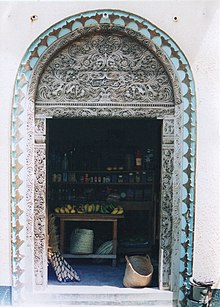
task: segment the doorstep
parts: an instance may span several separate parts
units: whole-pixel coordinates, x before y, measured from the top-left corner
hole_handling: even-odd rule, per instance
[[[49,285],[44,292],[36,292],[32,297],[29,302],[26,302],[27,305],[22,305],[22,307],[31,307],[54,306],[58,307],[77,306],[124,306],[128,307],[143,306],[158,306],[168,307],[175,306],[173,303],[173,292],[169,291],[160,290],[157,288],[120,288],[109,286],[87,286],[67,285],[65,286]]]

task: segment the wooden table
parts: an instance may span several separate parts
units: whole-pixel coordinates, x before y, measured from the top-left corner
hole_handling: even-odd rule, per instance
[[[64,248],[65,228],[65,222],[72,221],[70,222],[82,221],[103,222],[112,222],[113,224],[112,238],[113,242],[113,253],[110,255],[87,254],[86,255],[64,254],[64,257],[69,258],[93,258],[112,259],[112,265],[116,267],[117,247],[117,225],[118,219],[124,218],[124,215],[102,214],[56,214],[56,215],[60,220],[60,248],[62,252],[64,252]]]

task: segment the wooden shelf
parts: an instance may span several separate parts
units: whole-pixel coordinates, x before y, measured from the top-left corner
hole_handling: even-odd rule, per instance
[[[116,259],[116,255],[111,254],[109,255],[90,254],[74,254],[66,253],[62,255],[64,256],[62,257],[67,258],[72,258],[89,259]]]
[[[89,183],[82,182],[84,183],[78,182],[72,182],[66,181],[68,182],[53,182],[50,184],[55,185],[71,185],[88,186],[86,185],[94,186],[98,186],[115,185],[126,186],[130,185],[135,186],[152,185],[154,183],[150,182],[148,182],[142,183],[144,182],[136,183],[125,183],[127,182],[120,183],[116,182],[116,183],[109,182],[111,183],[95,182],[92,183],[88,182]]]
[[[118,219],[123,218],[124,218],[124,215],[102,214],[56,214],[56,215],[60,220],[60,247],[61,251],[64,251],[64,247],[65,227],[65,222],[69,221],[74,222],[82,221],[103,222],[112,222],[113,226],[112,231],[112,233],[113,251],[111,255],[105,255],[104,256],[108,256],[104,258],[106,258],[112,259],[112,265],[116,267],[117,247],[117,225]],[[70,258],[99,258],[103,258],[101,254],[102,257],[98,254],[79,255],[65,254],[63,255],[69,255]]]
[[[92,213],[90,214],[84,213],[78,214],[80,213],[70,214],[72,213],[67,214],[63,213],[65,214],[55,214],[55,216],[61,219],[66,221],[70,220],[71,221],[75,220],[84,221],[82,220],[90,221],[94,220],[95,221],[114,221],[112,220],[124,218],[124,215],[122,214],[101,214],[97,213],[97,214]]]
[[[113,174],[124,173],[122,174],[129,173],[142,173],[144,172],[148,174],[153,174],[154,171],[152,170],[89,170],[91,171],[83,170],[58,170],[54,169],[56,170],[51,170],[48,172],[53,173],[66,173],[89,174],[108,174]]]

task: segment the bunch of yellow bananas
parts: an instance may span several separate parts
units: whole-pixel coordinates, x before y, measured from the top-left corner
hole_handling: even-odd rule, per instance
[[[103,214],[122,214],[124,213],[124,209],[120,206],[114,207],[114,205],[110,204],[106,205],[98,204],[92,204],[86,203],[88,204],[81,204],[77,206],[75,205],[68,204],[64,206],[60,207],[57,207],[54,209],[55,213],[60,214],[77,214],[75,213],[82,214],[100,213]]]
[[[56,212],[54,213],[61,214],[59,213],[64,214],[71,214],[69,213],[73,214],[77,212],[76,210],[76,206],[75,205],[67,204],[66,206],[60,207],[56,207],[54,211]]]
[[[77,212],[80,213],[98,213],[100,211],[101,205],[99,204],[92,204],[86,203],[88,204],[83,204],[79,205],[78,209],[77,207]]]
[[[123,214],[124,212],[124,211],[123,207],[119,206],[117,207],[116,207],[112,210],[111,214],[118,214],[116,215],[120,214]]]

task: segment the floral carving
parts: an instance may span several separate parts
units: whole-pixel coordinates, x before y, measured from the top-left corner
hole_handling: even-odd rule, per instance
[[[35,255],[34,259],[35,281],[36,285],[41,285],[41,286],[45,283],[46,279],[44,275],[46,262],[45,256],[46,252],[46,201],[45,197],[46,191],[46,144],[35,144],[35,157],[34,155],[35,163],[35,173],[34,204],[35,202],[34,211],[34,230],[35,228],[34,235],[34,255]]]
[[[160,222],[161,226],[161,247],[163,250],[163,259],[160,260],[163,261],[163,287],[169,288],[169,279],[171,268],[171,261],[170,261],[172,253],[172,217],[173,195],[173,181],[174,157],[174,148],[164,145],[162,152],[162,164],[161,169],[162,167],[161,190],[161,218]]]
[[[120,33],[112,33],[107,31],[103,34],[96,34],[81,38],[73,42],[63,49],[54,57],[46,68],[40,80],[37,93],[37,101],[44,101],[69,102],[71,101],[84,102],[125,102],[129,103],[134,102],[173,104],[174,98],[172,87],[169,77],[164,67],[154,54],[136,40],[124,35]]]
[[[144,118],[148,117],[151,118],[155,118],[159,117],[162,118],[167,115],[172,115],[174,111],[173,108],[133,108],[123,107],[115,108],[110,106],[106,106],[86,107],[82,105],[77,107],[72,107],[57,105],[58,106],[52,105],[49,107],[44,107],[42,106],[36,107],[36,111],[39,116],[41,114],[48,117],[60,118],[59,117],[65,118],[82,117],[113,117],[126,118],[124,117]]]

